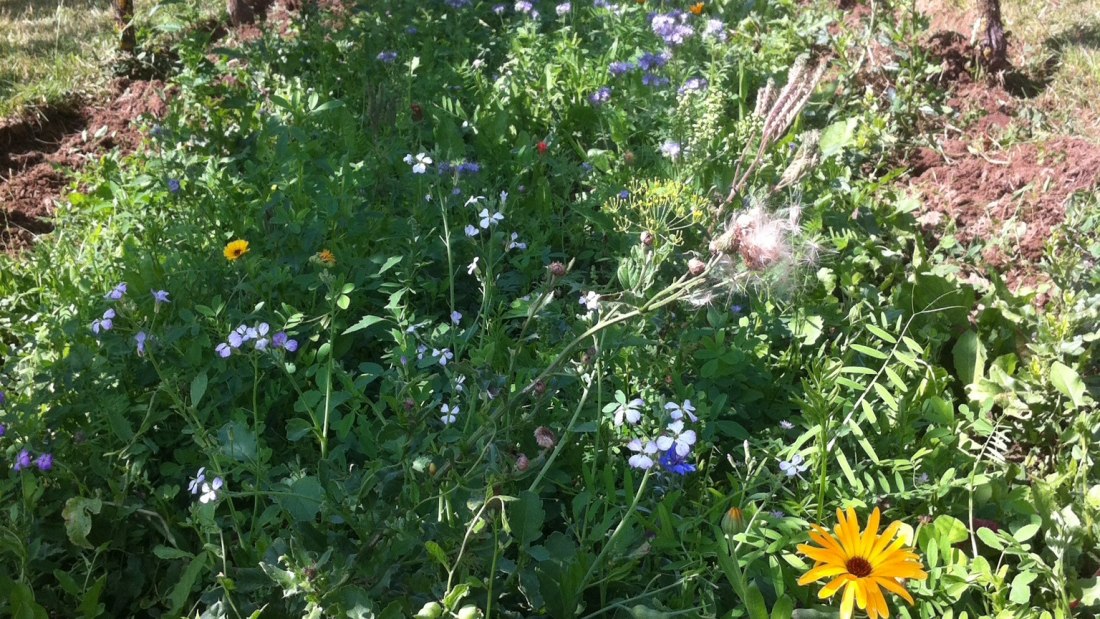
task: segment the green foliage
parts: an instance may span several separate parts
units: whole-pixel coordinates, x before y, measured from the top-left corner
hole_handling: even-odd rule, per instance
[[[848,87],[861,78],[850,33],[829,34],[830,15],[792,2],[707,4],[690,37],[655,74],[672,84],[648,86],[640,70],[612,78],[607,65],[662,49],[642,4],[602,8],[576,2],[563,16],[540,4],[541,17],[435,3],[359,7],[333,29],[330,14],[308,14],[287,33],[235,48],[213,47],[202,32],[182,36],[173,110],[150,134],[148,151],[125,159],[108,157],[83,175],[60,212],[55,238],[0,271],[3,455],[53,454],[53,467],[32,465],[0,476],[8,518],[0,527],[0,611],[16,616],[701,617],[784,619],[836,616],[799,577],[812,565],[798,550],[812,522],[830,526],[836,508],[881,509],[921,555],[929,579],[906,584],[917,604],[890,601],[898,617],[1069,617],[1073,603],[1095,606],[1100,487],[1090,449],[1097,435],[1093,353],[1100,282],[1088,265],[1100,257],[1100,220],[1086,201],[1069,212],[1074,231],[1051,247],[1052,295],[1044,313],[996,280],[987,289],[963,282],[953,254],[927,248],[886,157],[909,132],[910,114],[935,98],[918,87],[930,67],[911,51],[911,22],[880,25],[899,54],[897,97],[885,102]],[[761,136],[756,94],[817,43],[833,48],[839,73],[823,83],[770,148]],[[741,153],[761,150],[731,217],[717,216]],[[811,166],[781,185],[811,131],[821,131]],[[754,212],[775,237],[754,238],[738,217]],[[248,252],[230,261],[222,252],[234,240],[248,241]],[[709,80],[705,91],[676,93],[694,76]],[[709,19],[721,20],[725,40],[704,34]],[[608,102],[589,99],[605,84],[613,87]]]

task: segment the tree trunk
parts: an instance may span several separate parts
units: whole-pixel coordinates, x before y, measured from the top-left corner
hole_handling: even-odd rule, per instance
[[[980,44],[981,57],[983,64],[992,71],[999,71],[1008,67],[1007,56],[1007,43],[1001,13],[1000,0],[979,0],[979,9],[985,26],[984,37]]]
[[[252,7],[247,0],[228,0],[228,10],[232,24],[236,27],[246,24],[250,24],[254,22],[255,18],[255,13]]]
[[[136,34],[134,24],[134,13],[133,0],[114,0],[113,4],[121,32],[119,47],[120,51],[125,53],[132,54],[136,47]]]

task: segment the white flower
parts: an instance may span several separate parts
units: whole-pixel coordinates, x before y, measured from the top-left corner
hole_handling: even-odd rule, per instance
[[[492,214],[489,213],[488,209],[484,209],[479,213],[480,221],[480,227],[484,229],[488,228],[491,225],[496,224],[503,220],[504,216],[499,211]]]
[[[809,465],[804,463],[803,457],[799,454],[795,454],[790,461],[781,461],[779,465],[781,470],[789,477],[794,477],[807,470]]]
[[[407,164],[411,165],[413,173],[418,174],[423,174],[427,171],[427,166],[432,164],[433,161],[426,153],[420,152],[415,157],[411,154],[407,154],[403,160]]]
[[[670,402],[665,405],[665,409],[670,412],[670,417],[675,420],[679,420],[686,415],[693,423],[699,420],[694,413],[696,409],[692,404],[690,398],[681,404]]]
[[[479,259],[478,257],[475,257],[467,267],[467,273],[472,276],[477,268]]]
[[[465,225],[465,232],[466,236],[471,237],[477,236],[479,233],[479,229],[472,225]]]
[[[453,324],[457,325],[461,322],[462,314],[456,310],[451,313],[450,317]]]
[[[659,449],[663,451],[668,451],[674,447],[678,456],[685,457],[690,451],[692,446],[697,440],[695,430],[684,430],[684,423],[681,419],[670,423],[667,427],[672,435],[665,435],[658,438],[656,442]]]
[[[466,375],[461,375],[455,380],[454,387],[455,392],[464,392],[464,384],[466,379]]]
[[[640,421],[642,414],[640,409],[645,405],[644,401],[640,398],[636,398],[626,403],[620,405],[616,411],[614,419],[616,426],[621,426],[625,422],[632,424],[636,424]]]
[[[447,404],[443,404],[440,410],[443,414],[440,418],[445,425],[449,425],[455,423],[457,414],[460,412],[460,407],[456,406],[452,408]]]
[[[417,351],[417,356],[418,360],[422,360],[425,353],[427,349],[426,345],[422,344],[418,346]]]
[[[506,203],[509,194],[505,191],[501,191],[500,194],[500,198],[499,200],[501,205],[507,204]]]
[[[590,291],[580,297],[579,303],[584,306],[589,311],[595,311],[599,309],[600,295],[592,291]]]
[[[514,232],[511,235],[511,240],[507,247],[507,250],[518,249],[523,250],[527,250],[527,244],[524,242],[520,242],[518,233]]]
[[[202,494],[199,499],[200,502],[204,504],[208,503],[217,499],[218,492],[224,485],[222,478],[217,477],[210,483],[203,483],[201,487]]]
[[[631,467],[644,470],[651,468],[655,464],[651,456],[657,453],[658,449],[656,444],[652,441],[648,441],[643,444],[641,440],[636,438],[628,443],[627,448],[636,453],[629,458],[628,462]]]
[[[433,357],[439,357],[439,365],[446,366],[448,362],[454,358],[454,354],[450,350],[445,348],[441,350],[437,349],[433,349],[432,354]]]
[[[485,200],[485,196],[471,196],[466,202],[464,206],[468,206],[475,205],[481,200]]]

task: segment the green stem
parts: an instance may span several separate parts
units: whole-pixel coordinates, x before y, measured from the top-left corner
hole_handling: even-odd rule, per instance
[[[578,592],[582,592],[595,571],[600,565],[605,557],[614,546],[616,541],[635,512],[642,496],[646,488],[650,477],[652,473],[652,469],[646,471],[644,476],[627,511],[601,550],[599,554],[575,589]]]

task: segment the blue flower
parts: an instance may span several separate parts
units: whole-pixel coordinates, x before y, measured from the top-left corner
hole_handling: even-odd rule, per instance
[[[660,150],[663,155],[674,161],[680,158],[682,151],[680,143],[673,141],[666,141],[661,145]]]
[[[6,428],[7,427],[2,424],[0,424],[0,437],[3,437],[6,433]]]
[[[477,162],[466,161],[466,162],[459,164],[456,169],[459,175],[466,174],[476,174],[480,172],[480,166]]]
[[[683,95],[705,91],[709,84],[705,78],[699,77],[694,77],[687,80],[678,90],[678,94]]]
[[[651,23],[651,27],[654,33],[663,39],[666,45],[673,46],[681,45],[685,40],[693,35],[694,31],[692,27],[683,23],[686,16],[682,11],[675,11],[668,14],[657,14],[653,16]]]
[[[202,485],[205,481],[205,467],[201,467],[194,478],[190,482],[188,486],[189,491],[193,494],[198,494]]]
[[[661,87],[669,84],[669,78],[651,73],[647,73],[643,76],[642,81],[643,85],[653,88]]]
[[[31,457],[29,451],[24,449],[18,453],[13,469],[16,471],[20,471],[31,466]]]
[[[618,61],[610,63],[609,68],[609,72],[614,77],[619,77],[631,71],[635,68],[635,64],[628,62],[616,62]]]
[[[169,298],[169,292],[165,290],[151,290],[151,293],[157,305],[170,302]]]
[[[145,345],[148,338],[147,334],[143,331],[139,331],[134,337],[136,344],[136,348],[138,356],[144,356],[145,352]]]
[[[397,51],[382,51],[376,56],[377,60],[387,64],[392,63],[396,60],[397,56]]]
[[[560,17],[560,16],[564,16],[570,13],[572,8],[570,2],[565,2],[560,4],[555,7],[556,14]]]
[[[179,180],[174,178],[167,179],[167,185],[168,189],[171,193],[176,194],[180,191],[180,184]]]
[[[624,189],[617,194],[619,199],[625,200],[629,198],[630,197],[630,193],[628,190]]]
[[[507,7],[503,4],[498,4],[493,6],[492,11],[497,15],[502,15],[505,11]]]
[[[686,461],[687,456],[678,454],[676,450],[672,449],[663,453],[659,459],[660,465],[667,471],[677,475],[684,476],[697,470],[695,465]]]
[[[526,0],[518,0],[513,7],[516,12],[526,13],[530,13],[533,8],[532,3]]]
[[[228,343],[222,342],[214,349],[220,358],[228,358],[232,353],[232,349]]]
[[[666,51],[659,54],[648,52],[642,55],[637,64],[644,71],[650,71],[654,69],[663,67],[667,64],[671,57]]]
[[[452,8],[456,9],[460,9],[468,7],[471,5],[471,0],[446,0],[446,3]]]
[[[117,285],[113,290],[105,295],[105,299],[116,301],[122,299],[127,291],[127,284],[123,282]]]
[[[289,352],[295,352],[298,347],[298,342],[293,339],[289,339],[286,333],[281,331],[274,334],[272,338],[272,346],[276,348],[281,348]]]
[[[94,321],[91,326],[93,333],[98,334],[102,331],[110,331],[113,327],[113,320],[116,316],[114,309],[109,309],[103,314],[102,318]]]
[[[53,465],[53,454],[45,453],[39,456],[35,461],[35,466],[41,471],[48,471],[52,469]]]
[[[611,88],[606,86],[599,88],[592,94],[588,98],[591,103],[598,106],[603,104],[609,101],[611,97]]]

